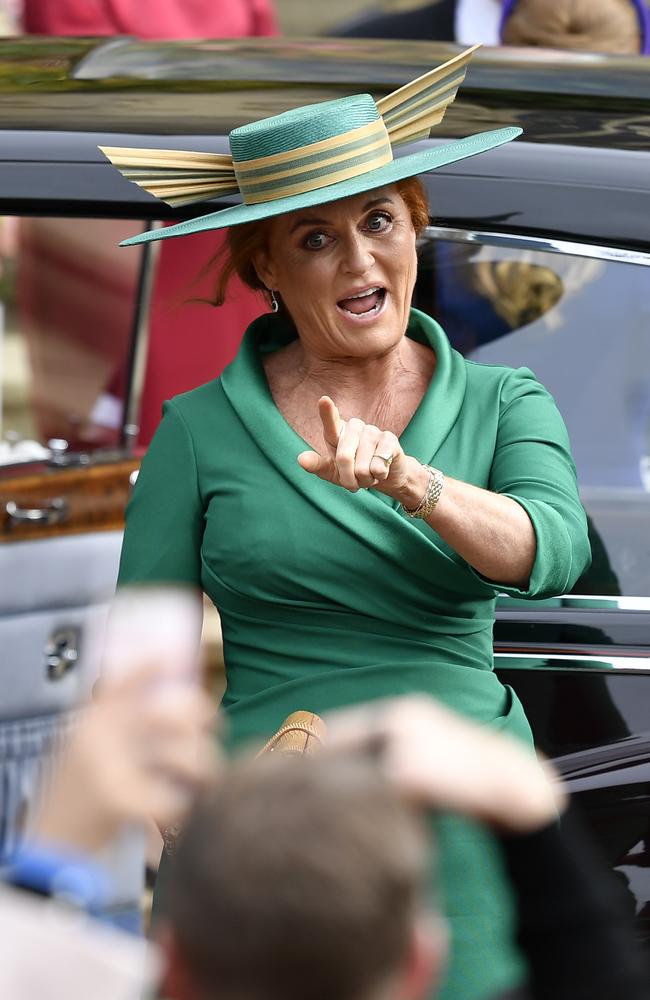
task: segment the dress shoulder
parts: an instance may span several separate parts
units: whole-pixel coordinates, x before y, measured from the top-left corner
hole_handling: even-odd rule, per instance
[[[183,417],[187,417],[196,412],[200,412],[203,408],[222,404],[226,399],[220,376],[184,392],[174,395],[170,401],[174,407]]]
[[[206,432],[213,433],[215,428],[224,426],[227,418],[232,411],[219,377],[211,380],[185,392],[175,395],[164,404],[164,411],[172,411],[183,424],[193,441],[201,440]]]
[[[534,399],[543,406],[549,403],[556,407],[554,398],[550,392],[528,367],[513,367],[466,360],[468,384],[471,393],[475,395],[480,394],[498,400],[500,416],[515,402],[525,397],[534,405]],[[557,428],[563,440],[566,432],[561,417]]]

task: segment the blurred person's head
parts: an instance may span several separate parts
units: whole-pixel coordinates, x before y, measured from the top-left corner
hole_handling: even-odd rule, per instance
[[[371,1000],[414,1000],[430,988],[444,957],[444,933],[440,922],[421,912],[420,888],[426,861],[425,842],[417,820],[375,768],[363,760],[326,755],[318,758],[275,757],[233,765],[216,789],[202,800],[180,838],[170,888],[169,924],[165,936],[169,962],[168,990],[176,1000]]]
[[[504,5],[507,15],[502,28],[502,41],[507,45],[544,47],[623,54],[639,54],[642,50],[643,42],[641,20],[642,15],[633,0],[518,0],[513,4]]]

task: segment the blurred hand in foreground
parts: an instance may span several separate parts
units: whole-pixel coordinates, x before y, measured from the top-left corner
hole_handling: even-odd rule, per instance
[[[103,846],[125,824],[144,822],[152,817],[161,829],[183,819],[197,790],[214,776],[217,765],[213,734],[214,710],[207,696],[197,684],[175,685],[173,697],[161,696],[159,665],[151,664],[119,678],[102,681],[95,701],[85,710],[52,763],[52,770],[36,819],[29,832],[29,838],[89,853]]]
[[[504,832],[519,833],[531,832],[552,822],[564,807],[566,798],[560,779],[546,761],[538,759],[532,751],[512,738],[468,720],[424,695],[377,702],[357,708],[342,710],[327,716],[328,748],[348,751],[365,749],[374,752],[386,776],[397,785],[402,793],[419,806],[460,813],[486,823]]]

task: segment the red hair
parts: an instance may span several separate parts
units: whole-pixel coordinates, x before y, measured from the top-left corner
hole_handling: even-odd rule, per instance
[[[255,256],[266,249],[269,219],[240,225],[228,230],[226,243],[208,262],[203,273],[220,264],[213,298],[209,300],[215,306],[222,305],[226,299],[229,283],[236,274],[244,284],[256,292],[268,293],[268,290],[258,276],[253,263]],[[420,180],[416,176],[396,182],[395,186],[409,210],[414,230],[417,238],[429,223],[429,208],[425,190]]]

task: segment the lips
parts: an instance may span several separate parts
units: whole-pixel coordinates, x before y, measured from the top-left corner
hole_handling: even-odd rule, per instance
[[[338,301],[337,306],[342,310],[355,316],[370,315],[379,312],[383,304],[386,294],[386,289],[381,286],[370,286]]]

